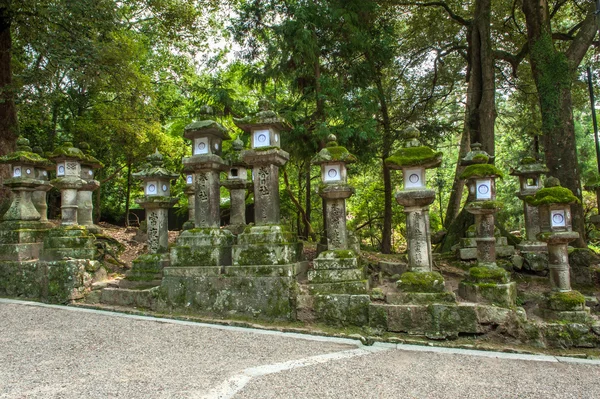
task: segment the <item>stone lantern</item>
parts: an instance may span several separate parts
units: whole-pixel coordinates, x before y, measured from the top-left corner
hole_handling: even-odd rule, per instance
[[[32,202],[40,214],[40,222],[48,222],[47,213],[48,208],[47,199],[47,192],[53,188],[49,183],[49,171],[54,169],[54,165],[50,162],[46,165],[41,165],[36,167],[36,178],[44,182],[44,183],[36,188],[32,195]],[[41,147],[37,146],[32,149],[34,153],[43,157],[43,151]]]
[[[182,229],[187,230],[193,229],[195,225],[195,201],[194,178],[194,174],[193,169],[189,166],[185,166],[182,171],[186,183],[184,193],[187,197],[188,201],[188,220],[183,224]]]
[[[202,108],[201,119],[186,126],[184,130],[184,137],[192,142],[192,156],[183,159],[184,170],[186,175],[187,195],[194,191],[193,206],[194,228],[183,231],[177,240],[177,245],[171,249],[171,264],[175,267],[219,267],[231,264],[231,246],[235,238],[231,232],[220,228],[220,173],[227,170],[228,164],[221,158],[222,148],[222,141],[231,139],[227,129],[214,120],[212,108],[206,106]]]
[[[320,166],[321,172],[321,184],[319,188],[319,194],[324,200],[326,222],[327,250],[320,253],[313,263],[313,270],[308,271],[309,290],[313,295],[348,294],[366,294],[368,285],[364,277],[364,273],[358,262],[356,254],[349,248],[346,221],[346,199],[353,195],[355,190],[347,183],[347,172],[346,165],[356,162],[356,157],[348,152],[346,148],[338,144],[335,135],[329,134],[326,146],[311,160],[311,164]]]
[[[79,224],[86,227],[90,231],[98,233],[102,230],[93,223],[93,203],[92,194],[100,185],[99,181],[95,180],[94,177],[95,170],[103,167],[102,163],[91,155],[90,154],[90,145],[82,141],[79,145],[79,147],[86,157],[81,163],[81,179],[85,182],[82,187],[78,190],[77,199],[77,216]]]
[[[468,278],[459,284],[459,295],[468,300],[479,302],[490,302],[506,306],[514,306],[516,299],[516,284],[510,281],[509,273],[496,265],[496,240],[494,234],[494,215],[502,208],[502,204],[496,200],[496,178],[503,176],[502,172],[492,164],[490,164],[491,158],[486,152],[481,150],[481,145],[476,143],[472,145],[472,151],[461,161],[466,167],[460,177],[467,180],[470,202],[464,207],[468,212],[475,215],[475,221],[477,252],[477,266],[470,269]]]
[[[146,210],[146,218],[148,241],[148,249],[150,254],[163,253],[168,251],[168,210],[177,202],[177,198],[170,198],[170,192],[171,180],[178,178],[179,174],[173,173],[167,170],[163,166],[163,156],[156,149],[155,153],[147,157],[148,163],[146,167],[140,171],[131,175],[143,181],[144,191],[145,196],[135,201],[139,204]]]
[[[547,243],[549,258],[549,269],[550,283],[552,291],[548,296],[546,305],[541,309],[546,318],[576,321],[586,321],[590,310],[585,308],[585,299],[582,294],[571,289],[570,276],[570,269],[568,255],[568,243],[575,240],[579,237],[579,233],[572,231],[571,205],[580,201],[568,188],[561,187],[558,179],[551,177],[546,180],[544,188],[539,190],[535,195],[526,198],[527,203],[539,208],[540,228],[541,232],[537,236],[539,240]]]
[[[268,109],[268,103],[264,100],[260,105],[262,109],[257,115],[239,119],[234,119],[234,123],[243,131],[250,134],[250,141],[251,149],[242,152],[241,157],[244,162],[251,166],[253,170],[255,226],[272,225],[278,225],[280,221],[279,176],[279,167],[283,166],[289,159],[289,154],[280,148],[281,133],[292,129],[289,125],[274,112]]]
[[[34,153],[29,145],[29,140],[23,137],[19,137],[17,141],[17,148],[16,152],[6,155],[0,158],[0,163],[6,164],[10,164],[10,178],[4,181],[4,185],[10,188],[14,194],[11,205],[3,217],[3,221],[39,221],[41,217],[32,200],[32,193],[41,188],[46,191],[50,186],[46,179],[41,179],[40,171],[45,170],[51,163],[39,155]]]
[[[222,141],[231,139],[228,132],[222,125],[208,118],[212,117],[212,111],[211,107],[204,107],[203,112],[203,117],[207,118],[187,125],[184,131],[184,137],[192,142],[192,156],[183,159],[185,171],[194,171],[194,185],[195,197],[194,206],[195,228],[219,228],[220,224],[220,172],[227,169],[227,165],[220,156],[222,149]]]
[[[55,149],[49,157],[56,165],[56,178],[50,182],[55,187],[61,191],[61,222],[62,226],[78,225],[78,210],[77,193],[86,183],[81,177],[81,163],[87,159],[86,155],[78,148],[74,147],[71,142],[65,142],[63,145]]]
[[[405,142],[403,148],[384,161],[390,169],[402,170],[404,189],[396,192],[396,200],[404,209],[406,216],[406,225],[408,252],[408,261],[409,271],[404,273],[398,283],[399,288],[405,293],[410,292],[406,298],[417,295],[429,297],[432,301],[455,302],[454,294],[445,291],[444,279],[441,274],[432,270],[432,261],[431,240],[429,218],[429,207],[435,199],[435,191],[426,187],[426,170],[436,168],[441,164],[443,154],[421,144],[419,140],[420,132],[414,127],[405,129],[404,136]]]
[[[247,168],[250,166],[241,159],[241,152],[243,149],[243,143],[238,137],[232,144],[232,151],[228,156],[228,160],[230,165],[227,176],[227,179],[222,182],[222,186],[228,189],[230,193],[230,222],[227,228],[235,234],[241,233],[244,229],[246,225],[246,202],[245,204],[247,190],[252,188],[252,182],[247,179]]]
[[[524,204],[526,238],[516,247],[522,251],[531,252],[546,252],[546,244],[537,240],[537,235],[540,231],[540,221],[537,207],[529,205],[525,200],[526,197],[535,195],[542,187],[541,180],[541,176],[547,173],[548,169],[534,158],[530,157],[524,157],[521,161],[517,168],[513,169],[510,174],[519,178],[519,191],[516,193],[519,199],[523,200]]]
[[[524,157],[516,168],[512,169],[510,174],[519,178],[519,191],[516,193],[517,197],[523,201],[524,210],[525,228],[526,233],[525,238],[517,246],[524,261],[524,267],[533,271],[542,271],[547,270],[548,264],[547,245],[537,239],[537,235],[540,231],[540,224],[538,208],[528,204],[525,200],[526,197],[535,195],[538,190],[542,188],[541,177],[547,173],[548,169],[541,163],[532,157]]]

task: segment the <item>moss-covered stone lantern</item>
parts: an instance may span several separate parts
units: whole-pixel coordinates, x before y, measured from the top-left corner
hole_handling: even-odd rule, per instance
[[[140,171],[132,174],[135,177],[143,181],[144,189],[144,196],[136,200],[146,211],[146,218],[148,241],[148,249],[151,254],[168,252],[168,209],[172,207],[178,200],[170,197],[170,190],[171,180],[178,178],[179,174],[171,172],[163,167],[163,156],[156,149],[155,152],[147,157],[148,164]]]
[[[66,142],[61,146],[56,148],[51,154],[49,158],[56,163],[56,178],[50,182],[55,187],[61,191],[61,224],[65,226],[74,225],[78,225],[78,212],[77,193],[86,183],[81,177],[81,163],[85,161],[88,157],[78,148],[74,147],[72,142]]]
[[[220,228],[221,223],[220,206],[221,202],[220,189],[220,173],[228,170],[228,163],[221,157],[223,141],[231,138],[226,128],[214,120],[213,108],[206,106],[201,109],[200,119],[186,126],[184,130],[184,137],[192,142],[193,147],[192,156],[183,159],[183,164],[186,175],[186,184],[193,183],[194,228],[185,230],[177,239],[177,245],[171,249],[171,264],[175,267],[219,267],[231,264],[231,246],[235,238],[231,232]],[[191,189],[185,192],[191,194]]]
[[[444,279],[441,274],[432,271],[432,256],[429,217],[429,207],[435,199],[435,191],[426,187],[426,170],[438,167],[441,163],[443,154],[423,145],[419,139],[420,133],[415,127],[409,127],[404,132],[404,146],[397,152],[385,160],[385,165],[391,169],[402,170],[404,188],[396,193],[396,199],[399,205],[403,206],[406,217],[406,224],[409,271],[402,274],[397,284],[403,293],[397,297],[415,298],[415,296],[426,297],[433,301],[454,302],[455,298],[453,294],[445,291]],[[420,284],[414,284],[417,280]],[[414,292],[416,288],[418,292]]]
[[[289,154],[280,149],[281,133],[291,129],[290,125],[273,111],[269,110],[267,101],[262,101],[260,105],[261,109],[256,115],[234,120],[235,124],[243,131],[250,134],[250,149],[242,151],[241,156],[242,160],[253,168],[255,224],[259,226],[266,225],[278,225],[280,220],[279,173],[279,167],[283,166],[289,159]]]
[[[479,302],[490,302],[505,306],[514,306],[516,299],[516,286],[514,282],[510,282],[510,275],[503,269],[498,267],[496,263],[496,245],[494,216],[502,207],[502,203],[496,200],[496,178],[503,178],[503,173],[490,162],[493,158],[483,150],[482,152],[480,143],[474,143],[471,150],[461,162],[466,167],[459,177],[466,180],[469,191],[469,201],[465,207],[468,212],[475,215],[475,221],[477,252],[477,266],[470,269],[468,278],[459,284],[459,295],[468,300]]]
[[[39,155],[33,152],[29,144],[29,140],[23,137],[18,137],[16,152],[0,157],[0,163],[10,165],[10,178],[4,180],[4,185],[10,188],[14,194],[9,208],[3,216],[3,221],[39,221],[41,217],[32,200],[32,193],[42,187],[45,189],[50,186],[46,179],[40,179],[40,170],[45,170],[51,163]]]
[[[327,139],[326,146],[312,158],[311,163],[321,167],[321,183],[319,187],[319,194],[324,200],[324,214],[326,221],[327,250],[321,252],[313,262],[313,269],[308,271],[309,292],[314,295],[316,303],[315,312],[318,318],[323,319],[327,318],[328,309],[335,309],[344,315],[343,319],[347,322],[358,324],[365,301],[368,300],[368,282],[364,276],[364,270],[360,265],[356,254],[349,246],[346,222],[346,199],[353,195],[355,190],[347,181],[347,165],[356,162],[356,157],[349,152],[346,148],[338,144],[336,136],[331,133]]]
[[[229,164],[229,168],[227,177],[221,184],[230,191],[230,217],[229,224],[227,228],[235,234],[241,233],[246,226],[246,202],[245,204],[247,190],[252,188],[252,182],[247,179],[247,169],[249,165],[244,162],[241,157],[241,152],[243,149],[243,143],[238,136],[233,142],[231,151],[227,157]]]
[[[542,187],[541,176],[546,174],[548,171],[547,167],[532,157],[524,157],[516,168],[512,169],[510,174],[519,178],[519,191],[516,193],[519,199],[523,200],[525,221],[526,238],[516,247],[525,252],[545,252],[547,249],[546,244],[537,240],[537,235],[540,231],[540,221],[537,207],[528,204],[525,200],[526,197],[535,195]]]
[[[78,206],[77,211],[78,223],[93,232],[100,232],[101,228],[95,225],[93,221],[93,201],[92,196],[94,191],[100,187],[100,182],[94,179],[95,170],[103,167],[102,163],[90,154],[91,149],[89,144],[85,142],[80,142],[79,147],[85,155],[86,157],[81,163],[81,179],[85,182],[82,187],[78,190],[77,199]]]
[[[585,300],[582,294],[571,289],[569,260],[568,255],[568,243],[575,240],[580,236],[577,232],[572,231],[571,204],[578,203],[579,199],[568,189],[561,186],[558,179],[550,177],[545,180],[545,186],[534,195],[526,198],[527,203],[539,208],[540,225],[541,231],[538,235],[538,239],[547,243],[549,258],[549,278],[552,292],[548,296],[545,306],[542,311],[546,317],[553,319],[571,319],[575,321],[587,320],[589,311],[585,307]]]
[[[222,141],[231,139],[225,127],[209,118],[213,117],[212,107],[203,107],[201,115],[203,119],[187,125],[184,130],[184,137],[192,142],[193,147],[192,156],[183,159],[183,163],[186,170],[194,170],[194,185],[195,197],[194,206],[195,228],[218,228],[220,224],[220,172],[227,170],[227,164],[220,156],[222,149]]]

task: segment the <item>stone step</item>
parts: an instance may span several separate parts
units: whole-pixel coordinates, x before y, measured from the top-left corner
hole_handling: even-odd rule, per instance
[[[456,297],[453,292],[443,291],[445,292],[433,293],[418,293],[414,292],[392,293],[388,293],[385,298],[386,303],[395,305],[414,304],[422,304],[445,303],[456,303]]]
[[[334,259],[322,258],[315,258],[313,262],[313,268],[316,270],[347,269],[357,269],[359,266],[357,258],[353,257],[354,258],[338,258]]]
[[[18,244],[0,244],[0,261],[24,261],[31,260],[39,258],[42,247],[42,243],[22,243]]]
[[[308,281],[312,283],[319,283],[338,282],[349,281],[364,280],[364,272],[360,269],[314,269],[308,271]]]
[[[100,302],[104,304],[119,306],[124,306],[153,309],[155,305],[155,298],[158,288],[153,288],[144,290],[140,290],[120,288],[104,288],[101,293]]]
[[[311,283],[308,286],[310,295],[327,294],[352,294],[357,295],[366,294],[368,291],[368,280],[363,280],[361,281],[331,282],[327,283]]]
[[[223,266],[193,266],[181,267],[171,266],[163,269],[163,277],[189,277],[218,276],[222,274]]]
[[[254,276],[259,277],[296,277],[296,264],[288,264],[286,265],[263,265],[241,266],[236,266],[238,265],[224,267],[223,272],[224,276],[246,276],[250,277]]]
[[[298,243],[278,244],[269,243],[265,244],[243,245],[234,245],[232,248],[232,255],[233,265],[244,265],[248,266],[257,265],[282,265],[295,263],[301,259],[302,249],[302,244]]]

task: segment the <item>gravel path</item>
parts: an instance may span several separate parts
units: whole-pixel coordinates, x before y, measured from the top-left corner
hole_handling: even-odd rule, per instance
[[[600,398],[600,362],[574,363],[550,356],[539,357],[419,347],[385,345],[364,348],[353,341],[249,330],[139,317],[80,309],[22,303],[0,299],[0,398],[246,398],[250,399],[273,398],[541,398]]]

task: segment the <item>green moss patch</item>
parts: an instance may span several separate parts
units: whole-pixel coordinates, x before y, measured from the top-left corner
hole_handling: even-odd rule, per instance
[[[567,188],[559,186],[554,187],[547,187],[540,190],[534,196],[530,196],[526,197],[526,202],[532,206],[536,206],[552,204],[565,204],[580,203],[580,200]]]
[[[479,178],[486,177],[491,177],[495,176],[503,178],[505,174],[494,165],[490,164],[473,164],[468,166],[467,166],[460,176],[461,179]]]
[[[562,292],[555,292],[550,294],[547,299],[549,308],[555,310],[560,311],[564,311],[583,310],[585,303],[585,297],[580,292],[572,290],[574,291]]]
[[[335,161],[336,162],[343,162],[347,164],[353,163],[357,160],[355,156],[350,153],[345,147],[337,145],[339,146],[329,146],[321,150],[311,161],[312,164],[318,164]]]
[[[400,289],[405,292],[413,292],[432,293],[444,291],[444,278],[439,272],[405,272],[397,283]]]
[[[509,282],[509,275],[507,271],[503,269],[499,268],[478,267],[474,267],[469,269],[469,273],[468,280],[474,282],[481,284],[495,284],[499,283],[504,284]]]
[[[436,166],[440,164],[442,159],[443,153],[441,152],[437,152],[426,146],[418,146],[416,147],[411,147],[403,148],[385,160],[384,162],[386,166],[394,168],[394,167],[398,168],[415,166],[419,166],[432,163]]]

